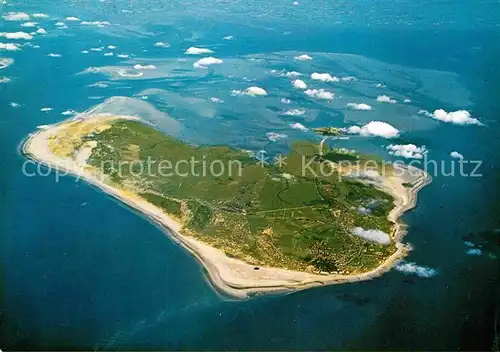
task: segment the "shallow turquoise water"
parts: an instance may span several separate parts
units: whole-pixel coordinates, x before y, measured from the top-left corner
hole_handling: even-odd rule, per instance
[[[49,19],[30,18],[48,31],[27,42],[41,47],[25,46],[19,51],[0,51],[0,57],[13,57],[14,63],[0,72],[12,81],[0,85],[0,172],[1,348],[18,349],[346,349],[484,349],[489,347],[498,275],[498,259],[466,256],[463,234],[500,227],[493,206],[498,193],[498,72],[495,60],[499,53],[498,5],[493,1],[444,3],[439,1],[424,3],[371,1],[357,2],[301,1],[297,7],[288,2],[197,2],[164,4],[157,2],[69,2],[9,1],[0,11],[47,12]],[[417,208],[404,217],[411,227],[407,239],[414,247],[408,260],[439,271],[435,277],[422,278],[393,271],[372,282],[317,288],[284,296],[261,297],[237,302],[220,296],[208,284],[199,265],[150,222],[91,187],[67,176],[56,183],[53,177],[25,177],[21,172],[24,160],[17,147],[37,126],[60,121],[64,110],[84,111],[114,95],[132,98],[123,109],[139,113],[170,133],[195,144],[227,144],[250,150],[267,149],[271,155],[285,150],[293,138],[315,138],[312,134],[290,129],[289,124],[297,121],[310,128],[329,124],[347,126],[377,120],[387,121],[402,131],[402,141],[427,146],[433,159],[446,160],[455,149],[471,160],[483,160],[482,178],[438,177],[421,192]],[[280,77],[280,70],[304,72],[330,72],[340,77],[355,76],[359,81],[330,84],[303,78],[312,87],[328,89],[338,96],[330,103],[311,99],[292,87],[288,78]],[[432,110],[440,108],[450,110],[467,109],[486,126],[460,126],[439,122],[418,114],[419,109]],[[195,58],[182,54],[190,46],[208,47],[225,63],[200,70],[192,67]],[[350,138],[344,146],[390,158],[384,148],[389,142],[380,138]],[[137,80],[117,76],[117,69],[137,64],[157,66]],[[231,96],[232,89],[242,90],[251,85],[266,87],[268,97]],[[31,31],[16,21],[0,21],[0,32]],[[346,102],[368,102],[376,108],[368,112],[345,110]],[[105,27],[89,26],[63,20],[69,15],[90,21],[110,21]],[[383,93],[397,98],[398,104],[377,104],[373,99]],[[280,113],[293,107],[306,110],[305,115],[290,117]],[[273,143],[267,139],[266,132],[284,133],[289,137]],[[306,52],[314,58],[311,62],[296,62],[293,57]],[[154,47],[157,41],[169,42],[170,48]],[[69,28],[57,30],[56,21],[64,21]],[[290,105],[281,104],[282,97],[293,100]],[[96,73],[82,73],[90,67],[98,68]],[[211,97],[221,98],[225,103],[213,103]],[[103,51],[80,52],[103,46]],[[129,59],[117,58],[119,53],[131,55]],[[54,111],[40,112],[41,107],[51,107]],[[59,53],[62,57],[47,57],[48,53]],[[24,41],[1,39],[3,43]]]

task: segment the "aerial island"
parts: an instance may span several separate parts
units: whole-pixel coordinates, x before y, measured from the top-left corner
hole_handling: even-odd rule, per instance
[[[407,228],[400,218],[403,213],[415,206],[417,192],[431,181],[428,174],[416,168],[371,162],[371,158],[343,149],[306,141],[295,141],[281,163],[259,162],[247,152],[224,146],[197,146],[178,140],[137,117],[101,114],[70,119],[38,130],[29,136],[23,146],[24,155],[57,170],[63,170],[90,183],[142,213],[163,227],[171,238],[190,252],[203,266],[211,283],[221,292],[238,298],[265,292],[289,291],[322,285],[360,281],[374,278],[389,270],[409,252],[409,246],[401,242]],[[318,135],[333,138],[341,133],[335,128],[315,129]],[[207,165],[214,165],[215,160],[220,168],[215,172],[206,172]],[[331,169],[324,173],[325,163]]]

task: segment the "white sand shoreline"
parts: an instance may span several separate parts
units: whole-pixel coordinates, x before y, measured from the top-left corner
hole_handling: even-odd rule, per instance
[[[30,134],[22,145],[23,154],[35,161],[51,168],[63,171],[82,179],[141,213],[166,230],[167,234],[191,253],[203,266],[212,285],[219,291],[232,297],[244,298],[250,295],[269,292],[288,292],[316,286],[354,282],[373,279],[388,271],[407,255],[410,249],[405,245],[401,241],[407,231],[407,225],[401,220],[401,216],[416,205],[418,191],[431,182],[430,175],[418,169],[407,167],[407,171],[412,170],[420,174],[412,183],[411,188],[389,183],[382,186],[382,190],[392,195],[395,199],[395,207],[390,213],[388,218],[395,223],[395,231],[391,234],[396,243],[397,251],[388,258],[376,268],[369,272],[353,275],[342,275],[338,274],[324,275],[274,268],[260,267],[255,271],[255,266],[236,259],[227,257],[222,251],[207,245],[191,237],[185,236],[180,233],[182,226],[159,208],[141,198],[112,187],[90,173],[77,166],[73,161],[57,157],[50,152],[47,143],[47,137],[51,135],[64,126],[67,122],[76,120],[72,118]],[[117,118],[131,118],[126,116],[117,116]]]

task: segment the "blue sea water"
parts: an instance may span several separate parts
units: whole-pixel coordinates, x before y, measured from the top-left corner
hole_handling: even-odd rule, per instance
[[[499,4],[495,1],[301,1],[295,6],[292,1],[67,1],[8,0],[0,5],[1,16],[14,12],[30,13],[36,27],[22,27],[29,20],[15,21],[0,20],[0,33],[46,29],[47,35],[35,34],[32,40],[0,38],[0,43],[18,43],[19,51],[0,50],[0,58],[13,58],[14,62],[0,72],[11,81],[0,84],[0,311],[1,315],[0,349],[229,349],[264,350],[375,349],[489,349],[492,342],[494,313],[498,294],[498,260],[485,255],[469,256],[462,237],[466,234],[500,227],[498,218],[499,174],[499,74],[497,62],[500,52]],[[457,151],[469,160],[482,160],[482,177],[437,177],[419,195],[418,206],[404,217],[410,228],[406,239],[414,248],[407,260],[438,274],[426,278],[393,270],[377,280],[356,284],[315,288],[287,295],[257,297],[246,300],[232,300],[215,292],[207,281],[200,265],[148,220],[88,185],[68,177],[27,177],[21,172],[25,160],[18,148],[23,139],[38,126],[62,121],[64,110],[85,111],[115,96],[123,97],[104,109],[139,114],[180,139],[199,144],[228,144],[241,149],[266,150],[272,155],[286,150],[293,139],[314,139],[314,134],[289,128],[296,121],[307,127],[362,125],[376,120],[388,122],[401,131],[401,142],[426,146],[432,159],[450,161],[450,152]],[[442,108],[448,111],[465,109],[482,122],[483,126],[446,124],[417,112]],[[301,72],[309,88],[324,88],[337,96],[329,102],[311,98],[293,87],[283,70]],[[392,142],[381,138],[351,138],[342,145],[391,159],[384,147]],[[329,83],[310,80],[312,72],[327,72],[339,77],[354,77],[358,80]],[[265,88],[269,96],[255,98],[231,93],[254,85]],[[119,73],[137,64],[156,66],[139,77],[124,77]],[[224,63],[203,69],[192,66],[202,56],[218,57]],[[183,52],[192,46],[212,49],[213,54],[192,57]],[[345,108],[348,102],[371,104],[372,111],[354,111]],[[397,99],[397,104],[377,103],[379,94]],[[286,138],[270,143],[267,132],[286,134]],[[288,109],[303,109],[306,113],[295,117],[282,114]],[[108,21],[101,25],[64,19],[72,15],[84,21]],[[293,57],[308,53],[314,60],[297,62]],[[34,18],[33,13],[46,13],[48,18]],[[169,42],[169,47],[154,46],[158,42]]]

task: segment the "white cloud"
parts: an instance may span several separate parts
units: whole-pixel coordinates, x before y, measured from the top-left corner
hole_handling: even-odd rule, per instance
[[[61,114],[65,116],[71,116],[76,114],[77,112],[74,110],[67,110],[61,113]]]
[[[366,215],[369,214],[371,214],[372,210],[369,208],[362,207],[358,207],[357,209],[358,213]]]
[[[66,24],[63,22],[57,22],[56,21],[55,26],[62,27],[66,27]]]
[[[10,21],[29,21],[30,17],[27,13],[21,12],[10,12],[2,16],[5,20]]]
[[[218,64],[222,64],[223,62],[223,60],[217,58],[211,57],[205,57],[207,58],[203,58],[197,61],[193,64],[193,67],[198,68],[205,68],[209,65]]]
[[[362,171],[363,170],[356,171],[352,171],[346,174],[346,177],[350,178],[363,179],[369,180],[376,181],[380,179],[380,174],[377,170],[369,169],[370,170]]]
[[[35,22],[26,22],[22,24],[21,23],[21,27],[29,28],[34,27],[39,23]]]
[[[116,46],[112,45],[108,45],[107,48],[111,50],[113,50],[117,48]]]
[[[102,27],[111,25],[111,23],[107,21],[84,21],[79,24],[84,25],[96,25],[94,26]]]
[[[360,227],[356,227],[351,230],[351,234],[362,238],[375,243],[386,245],[390,243],[391,241],[390,236],[386,233],[380,230],[370,229],[364,229]]]
[[[302,75],[301,73],[294,71],[289,71],[291,72],[287,72],[283,75],[286,77],[292,78],[294,77],[298,77]]]
[[[323,89],[307,89],[307,90],[303,92],[310,97],[327,100],[331,100],[334,99],[334,94]]]
[[[39,110],[42,112],[48,112],[53,110],[53,108],[48,107],[44,107]]]
[[[103,54],[105,55],[103,56],[114,56],[114,53],[112,52],[108,52]]]
[[[423,111],[424,114],[433,118],[434,119],[455,124],[462,125],[468,125],[472,124],[475,125],[482,125],[482,123],[476,118],[471,117],[471,113],[465,110],[460,110],[451,112],[447,112],[442,109],[436,109],[432,115],[427,112]]]
[[[159,41],[161,42],[157,42],[153,45],[156,47],[161,47],[165,48],[170,47],[170,44],[167,42],[163,42]]]
[[[305,110],[297,109],[292,109],[283,113],[284,115],[293,116],[300,116],[305,114]]]
[[[292,129],[296,129],[300,130],[304,132],[307,132],[309,129],[300,123],[297,122],[297,123],[290,124],[290,126]]]
[[[246,93],[247,95],[256,96],[266,96],[267,94],[267,92],[262,88],[256,86],[252,86],[246,89]]]
[[[137,64],[132,67],[136,70],[152,70],[156,69],[156,66],[152,65],[143,65]]]
[[[280,101],[282,104],[291,104],[291,100],[286,98],[281,98]]]
[[[88,50],[84,50],[80,52],[83,54],[87,54],[90,52]]]
[[[4,37],[8,39],[18,39],[29,40],[33,39],[33,36],[31,34],[24,32],[18,31],[20,32],[2,32],[0,33],[0,37]]]
[[[315,72],[311,74],[311,79],[326,82],[339,82],[339,78],[334,76],[332,76],[328,73],[319,73]]]
[[[12,51],[16,51],[20,49],[18,45],[13,43],[0,43],[0,50]]]
[[[413,144],[399,145],[390,145],[385,148],[389,150],[389,154],[406,158],[418,159],[422,159],[423,155],[427,153],[427,150],[425,146],[419,147]]]
[[[482,253],[481,249],[477,248],[471,248],[466,251],[467,256],[468,255],[475,256],[480,256]]]
[[[80,21],[82,20],[77,17],[69,16],[71,17],[66,17],[65,20],[68,21]]]
[[[16,108],[20,107],[21,105],[15,102],[11,102],[10,105],[11,107]]]
[[[129,55],[127,54],[118,54],[117,57],[120,58],[129,58]]]
[[[46,18],[50,17],[46,14],[42,13],[35,13],[31,15],[35,18]]]
[[[215,103],[223,103],[225,102],[221,99],[216,97],[211,97],[210,100]]]
[[[14,61],[13,59],[9,58],[0,58],[0,69],[2,69],[7,67],[11,65]]]
[[[44,28],[40,28],[35,32],[38,34],[46,35],[47,33],[47,32]]]
[[[348,108],[356,110],[363,110],[365,111],[372,110],[372,108],[370,105],[363,103],[349,103],[345,106]]]
[[[413,274],[423,278],[429,278],[434,276],[438,273],[436,269],[431,268],[422,266],[418,266],[416,263],[412,262],[403,262],[399,264],[398,264],[395,269],[407,275],[408,274]]]
[[[405,98],[403,102],[406,103],[410,103],[413,101],[411,99],[407,98]]]
[[[345,132],[351,134],[358,134],[362,136],[374,136],[386,138],[394,138],[399,136],[399,131],[391,125],[385,122],[377,121],[372,121],[367,124],[361,127],[357,126],[353,126],[346,128],[341,129]]]
[[[380,174],[377,170],[371,169],[369,169],[365,171],[360,170],[358,171],[353,171],[349,172],[346,176],[350,178],[365,179],[375,181],[379,180],[381,175]]]
[[[235,90],[233,90],[232,93],[233,96],[240,95],[259,96],[266,96],[267,94],[267,92],[262,88],[254,86],[250,86],[252,87],[248,87],[245,91]]]
[[[99,73],[103,72],[103,69],[99,67],[89,67],[82,72],[83,73]]]
[[[205,48],[189,47],[185,52],[185,54],[193,55],[208,54],[213,53],[213,51],[209,49]]]
[[[62,57],[62,55],[57,53],[50,53],[46,56],[57,58]]]
[[[398,102],[394,99],[393,99],[386,95],[380,95],[382,96],[378,96],[376,100],[379,102],[386,103],[394,104]]]
[[[232,40],[235,38],[232,36],[226,36],[222,38],[225,40]]]
[[[465,157],[462,154],[456,151],[454,151],[450,153],[450,156],[453,158],[462,159]]]
[[[11,79],[7,77],[0,77],[0,84],[7,83],[11,81]]]
[[[108,84],[100,82],[96,82],[96,83],[88,85],[87,87],[93,87],[104,88],[108,87]]]
[[[101,51],[105,48],[103,47],[98,47],[96,48],[90,48],[90,51],[100,52]]]
[[[342,77],[341,80],[344,81],[357,81],[357,78],[352,76],[345,76],[347,77]]]
[[[296,56],[295,59],[301,61],[312,60],[312,57],[306,54],[304,54],[302,55]]]
[[[266,133],[266,135],[269,140],[273,142],[275,142],[279,140],[287,137],[287,135],[286,134],[282,134],[274,132],[270,132]]]
[[[297,79],[292,82],[293,86],[298,89],[307,89],[307,86],[305,82],[301,80]]]

